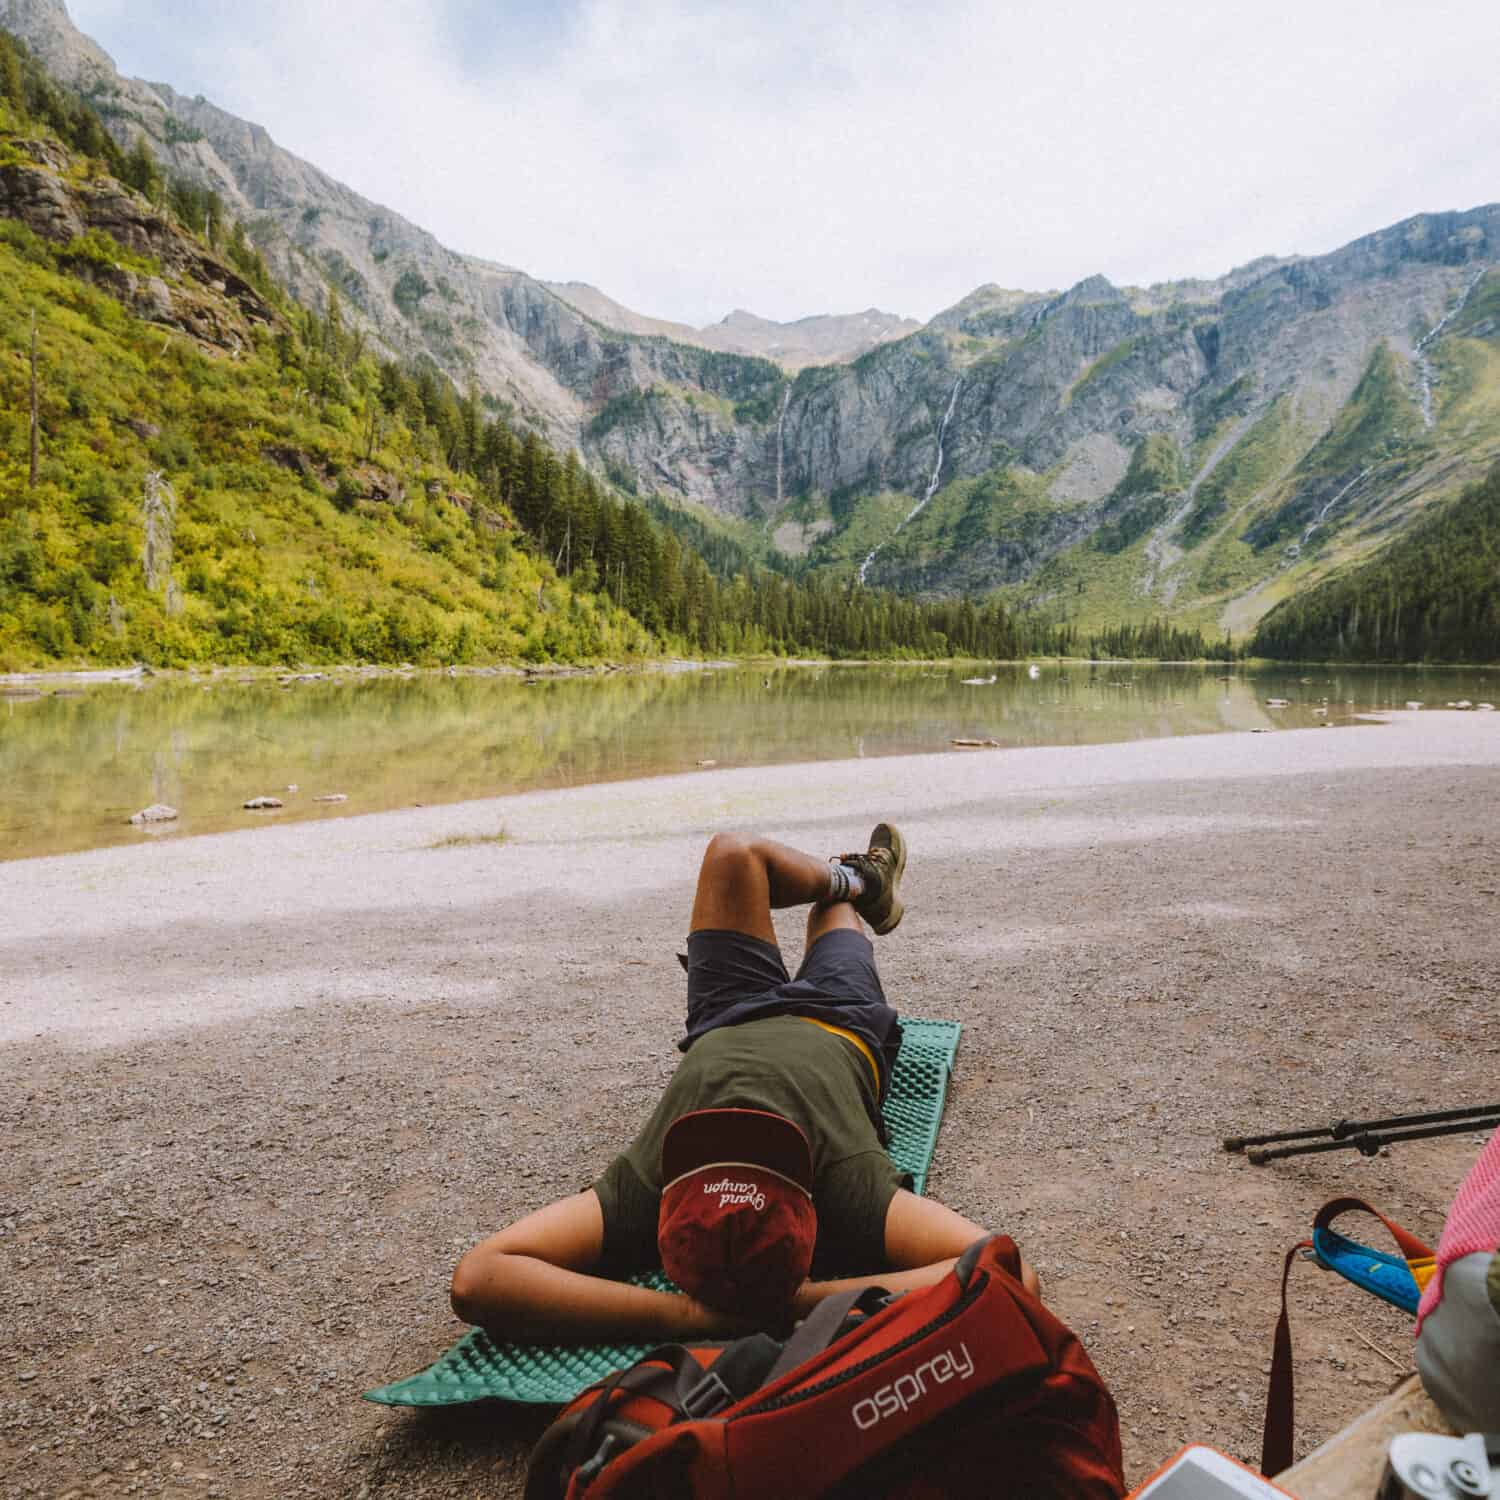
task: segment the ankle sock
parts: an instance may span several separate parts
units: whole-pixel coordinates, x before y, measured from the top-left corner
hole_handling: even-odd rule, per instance
[[[829,893],[826,899],[830,902],[855,901],[864,893],[864,883],[862,877],[852,868],[836,860],[831,860],[829,864]]]

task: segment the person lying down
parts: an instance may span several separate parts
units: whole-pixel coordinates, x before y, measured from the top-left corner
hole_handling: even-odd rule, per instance
[[[865,924],[882,937],[901,922],[906,843],[893,824],[877,824],[864,851],[825,860],[764,838],[722,833],[710,840],[698,875],[687,946],[687,1020],[682,1059],[649,1120],[589,1189],[556,1201],[491,1234],[461,1257],[451,1283],[455,1314],[510,1341],[708,1340],[791,1326],[827,1295],[871,1284],[902,1292],[936,1283],[986,1230],[934,1200],[916,1196],[885,1150],[881,1111],[902,1034],[883,990]],[[771,910],[808,905],[805,957],[791,977],[777,945]],[[659,1264],[685,1295],[658,1292],[619,1279]],[[813,1268],[868,1269],[868,1274],[837,1280],[812,1279]],[[1022,1281],[1037,1294],[1036,1273],[1022,1260]]]

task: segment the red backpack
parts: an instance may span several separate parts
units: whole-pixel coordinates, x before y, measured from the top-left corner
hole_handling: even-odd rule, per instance
[[[1118,1500],[1124,1493],[1118,1420],[1112,1397],[1075,1335],[1020,1285],[1020,1258],[1012,1240],[995,1236],[973,1244],[949,1275],[932,1287],[891,1299],[878,1288],[826,1299],[784,1344],[762,1333],[724,1345],[663,1347],[580,1394],[545,1432],[531,1457],[525,1500],[722,1500],[774,1497],[778,1500],[934,1500],[964,1494],[1022,1500]]]

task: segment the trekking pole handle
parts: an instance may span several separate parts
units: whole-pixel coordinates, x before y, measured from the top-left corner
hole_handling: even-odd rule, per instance
[[[1317,1139],[1331,1134],[1331,1127],[1314,1128],[1251,1136],[1227,1137],[1223,1139],[1223,1148],[1226,1152],[1237,1153],[1248,1147],[1286,1141]]]

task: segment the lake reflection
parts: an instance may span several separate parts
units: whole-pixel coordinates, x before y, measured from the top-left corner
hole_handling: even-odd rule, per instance
[[[944,751],[957,739],[995,740],[1004,746],[1092,743],[1235,730],[1348,724],[1360,710],[1500,696],[1500,678],[1477,671],[1355,668],[1252,673],[1208,667],[1043,664],[1034,680],[1023,665],[982,668],[983,685],[965,685],[976,669],[893,666],[766,668],[548,679],[424,676],[338,679],[297,684],[161,681],[0,698],[0,857],[11,858],[258,825],[269,818],[324,817],[695,769],[706,760],[723,767]],[[181,820],[152,835],[128,826],[129,815],[155,801],[178,807]],[[284,810],[264,815],[242,810],[244,800],[265,793],[283,798]],[[348,801],[322,805],[312,799],[337,792]],[[1270,697],[1291,700],[1286,708],[1267,707]]]

